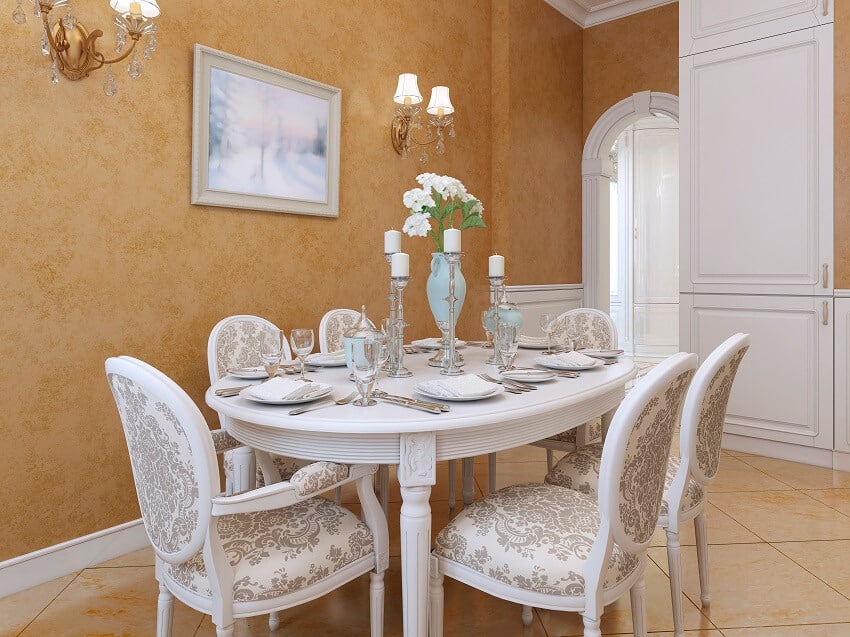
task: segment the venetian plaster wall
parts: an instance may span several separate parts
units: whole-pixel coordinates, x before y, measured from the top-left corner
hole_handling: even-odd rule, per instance
[[[847,3],[835,2],[834,7],[835,14],[834,35],[834,101],[835,105],[834,122],[834,238],[835,288],[850,288],[850,146],[848,142],[850,138],[850,8]]]
[[[492,181],[495,210],[494,248],[506,256],[510,284],[581,283],[581,89],[582,30],[547,4],[525,0],[494,0],[492,77],[493,89],[492,131],[493,145]]]
[[[108,98],[102,93],[104,70],[81,82],[49,83],[49,65],[38,51],[39,31],[32,17],[22,28],[5,16],[0,22],[3,116],[0,120],[3,232],[0,248],[0,336],[2,401],[0,483],[0,561],[139,517],[123,435],[102,368],[106,357],[119,354],[138,356],[169,374],[201,405],[207,383],[206,338],[218,319],[236,313],[262,314],[285,328],[317,325],[324,310],[366,303],[371,317],[379,320],[386,312],[387,267],[382,257],[382,231],[403,224],[402,192],[414,186],[420,166],[393,153],[388,132],[397,73],[418,72],[423,94],[436,84],[450,85],[458,133],[444,157],[433,157],[428,170],[458,177],[491,209],[490,63],[491,7],[489,0],[409,2],[402,0],[300,0],[242,3],[219,0],[162,2],[158,51],[135,83],[118,67],[119,96]],[[340,217],[331,219],[190,205],[193,45],[197,42],[342,88]],[[491,252],[490,228],[463,233],[470,300],[460,328],[479,338],[478,312],[486,303],[486,258]],[[412,281],[406,295],[413,338],[437,333],[424,299],[431,248],[427,239],[404,239],[402,248],[411,253]],[[82,23],[106,30],[109,52],[113,35],[107,2],[80,1],[73,5]]]

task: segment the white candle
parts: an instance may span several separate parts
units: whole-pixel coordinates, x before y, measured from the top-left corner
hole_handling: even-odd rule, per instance
[[[399,252],[392,253],[391,264],[391,277],[409,277],[409,256],[407,253]]]
[[[459,229],[451,228],[444,231],[444,252],[455,253],[461,252],[461,232]]]
[[[389,230],[384,233],[384,250],[385,254],[399,253],[401,249],[401,232],[394,230]]]
[[[504,256],[498,255],[491,255],[488,260],[489,272],[489,277],[503,277],[504,273],[505,261]]]

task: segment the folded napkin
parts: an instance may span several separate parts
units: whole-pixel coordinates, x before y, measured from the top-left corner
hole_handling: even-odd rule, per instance
[[[294,400],[303,397],[308,394],[320,391],[324,386],[320,387],[313,383],[305,383],[300,381],[278,377],[275,377],[261,384],[252,387],[248,390],[252,396],[260,400]]]
[[[427,392],[438,396],[447,397],[456,397],[460,398],[465,397],[485,396],[494,392],[498,388],[495,384],[484,380],[477,376],[473,375],[463,375],[420,383],[417,387]]]
[[[326,364],[333,363],[345,363],[346,359],[344,350],[335,350],[337,351],[322,353],[316,353],[308,355],[304,360],[308,363]]]
[[[547,341],[546,337],[540,337],[524,335],[520,335],[518,341],[519,346],[530,346],[534,347],[539,346],[547,346]]]
[[[442,346],[442,337],[433,337],[431,338],[422,339],[411,341],[413,346],[436,349]],[[461,347],[466,345],[465,341],[455,338],[455,347]]]
[[[597,364],[598,360],[575,351],[572,351],[538,358],[535,362],[540,362],[544,364],[555,364],[565,366],[593,366]]]

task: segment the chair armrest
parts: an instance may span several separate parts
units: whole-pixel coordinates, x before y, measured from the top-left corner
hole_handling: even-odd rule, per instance
[[[244,445],[240,442],[231,436],[223,429],[219,429],[210,431],[214,445],[216,454],[219,454],[229,450],[235,449]]]
[[[308,465],[297,472],[290,481],[280,482],[230,496],[219,496],[212,498],[212,515],[217,516],[281,508],[312,497],[347,483],[375,473],[378,465],[336,465],[332,463],[319,462]],[[332,465],[345,468],[345,477],[333,481],[325,480],[320,481],[317,475],[324,475],[321,467],[314,472],[304,470],[315,465]],[[294,482],[295,477],[304,471],[298,482]]]

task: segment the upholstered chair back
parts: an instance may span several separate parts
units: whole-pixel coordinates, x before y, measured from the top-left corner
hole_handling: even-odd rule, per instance
[[[202,548],[211,515],[211,498],[219,480],[214,448],[207,424],[197,406],[176,383],[150,365],[129,357],[119,357],[106,360],[107,378],[118,408],[125,435],[145,531],[157,555],[169,563],[180,563],[190,558]]]
[[[693,478],[703,484],[709,484],[717,474],[720,458],[722,436],[728,403],[734,381],[741,362],[750,345],[750,335],[738,332],[718,346],[703,362],[695,376],[683,410],[680,448],[683,464],[687,462]]]
[[[617,410],[605,441],[600,465],[599,504],[603,525],[609,520],[615,542],[628,552],[639,552],[647,547],[657,523],[663,495],[668,458],[674,433],[680,417],[685,396],[697,365],[696,354],[678,353],[655,367],[626,397]]]
[[[581,348],[598,349],[612,349],[617,347],[618,341],[616,326],[609,315],[599,310],[592,308],[577,308],[563,313],[554,320],[555,327],[552,333],[552,341],[557,342],[564,342],[569,334],[574,337],[574,345],[577,349]]]
[[[211,331],[208,341],[208,363],[211,382],[214,382],[226,374],[227,368],[257,366],[261,364],[260,353],[261,339],[264,333],[280,330],[277,326],[265,319],[250,315],[235,315],[221,320]],[[283,358],[292,359],[289,343],[284,337],[283,346]]]
[[[350,309],[334,309],[325,313],[320,322],[319,329],[319,344],[320,352],[324,353],[337,351],[343,349],[344,345],[344,332],[356,325],[359,319],[360,312]]]

